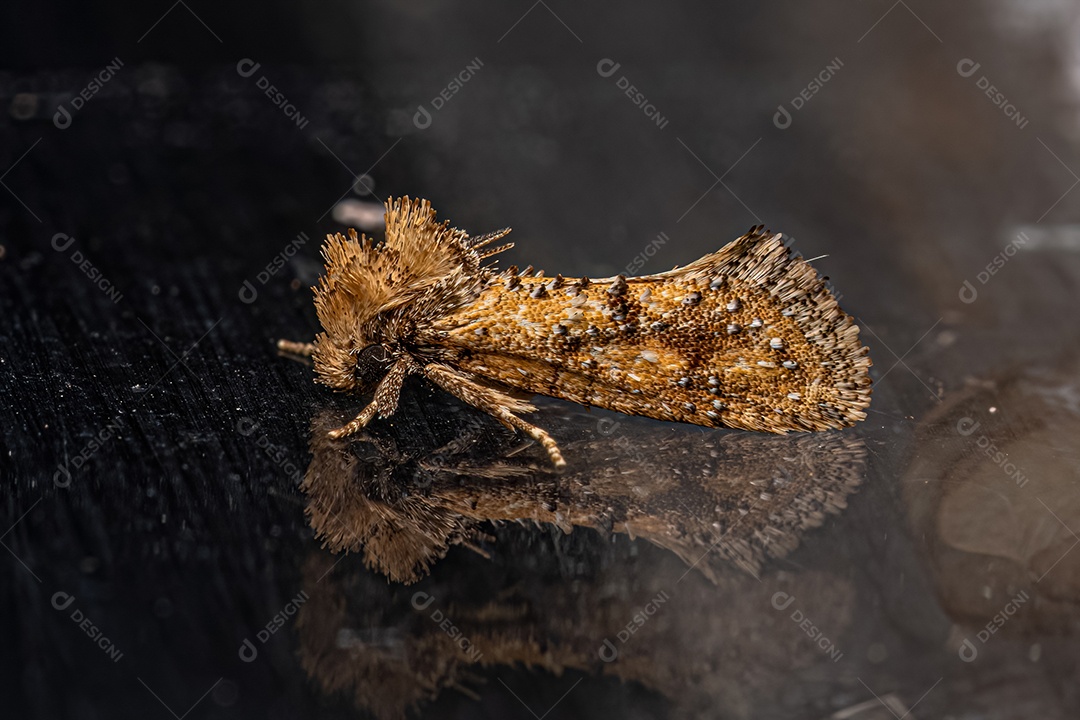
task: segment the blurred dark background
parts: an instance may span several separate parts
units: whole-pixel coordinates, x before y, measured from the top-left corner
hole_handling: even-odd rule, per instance
[[[500,260],[572,276],[661,271],[716,249],[759,221],[786,233],[832,282],[861,327],[875,363],[875,402],[861,433],[872,453],[866,488],[784,571],[815,567],[858,589],[859,667],[762,693],[756,709],[717,702],[716,716],[825,717],[880,700],[843,717],[877,718],[892,697],[915,717],[1075,717],[1080,553],[1070,554],[1079,527],[1075,302],[1080,244],[1079,11],[1066,2],[645,3],[582,7],[571,3],[208,3],[158,4],[9,3],[0,10],[0,473],[6,491],[0,506],[0,702],[18,717],[235,717],[354,716],[352,703],[316,692],[282,633],[259,663],[238,664],[235,649],[298,593],[303,559],[316,552],[296,484],[307,463],[307,428],[314,409],[342,401],[312,384],[310,368],[275,356],[275,338],[309,339],[317,329],[308,288],[321,270],[317,249],[323,235],[365,222],[378,234],[376,206],[391,195],[425,196],[452,224],[478,233],[510,225],[517,246]],[[667,715],[671,705],[647,688],[590,675],[503,668],[488,677],[479,702],[454,694],[422,711],[443,717],[523,717],[564,697],[549,717]],[[1036,597],[994,660],[958,665],[956,648],[1022,590]],[[55,605],[66,592],[124,653],[115,664]],[[990,437],[1033,481],[1024,488],[975,442]],[[506,545],[558,556],[558,542],[514,530]],[[956,417],[982,423],[974,436],[956,431]]]

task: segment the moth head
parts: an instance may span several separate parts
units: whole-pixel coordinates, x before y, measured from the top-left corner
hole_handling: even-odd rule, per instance
[[[394,361],[393,351],[383,345],[375,343],[352,349],[335,342],[327,333],[322,333],[316,339],[316,349],[313,357],[317,374],[320,382],[337,390],[367,390],[377,385]]]
[[[392,360],[398,349],[410,339],[404,336],[425,322],[425,314],[449,310],[475,296],[480,286],[480,261],[487,255],[477,251],[478,243],[464,232],[437,222],[429,201],[403,198],[386,201],[386,239],[380,244],[350,229],[347,237],[341,234],[328,235],[322,249],[327,271],[314,290],[316,310],[323,330],[315,339],[314,365],[320,382],[338,390],[364,389],[381,365]]]

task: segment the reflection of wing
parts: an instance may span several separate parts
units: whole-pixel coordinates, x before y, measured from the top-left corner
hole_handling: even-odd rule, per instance
[[[463,351],[455,364],[474,373],[521,389],[631,414],[705,425],[720,425],[764,431],[817,430],[844,427],[864,418],[870,392],[868,350],[858,342],[858,328],[841,309],[816,271],[785,247],[779,236],[755,229],[724,248],[680,269],[640,278],[609,278],[601,281],[517,276],[513,268],[488,287],[476,301],[439,323],[442,341]]]
[[[659,452],[658,458],[680,455],[688,460],[701,453],[698,479],[680,467],[673,482],[659,494],[628,508],[624,519],[613,529],[643,538],[672,552],[715,582],[727,561],[756,576],[769,558],[783,558],[795,549],[806,531],[821,526],[828,515],[840,513],[847,505],[847,498],[862,481],[866,452],[861,440],[836,433],[784,437],[731,434],[710,438],[672,438],[670,445]],[[656,463],[648,463],[638,474],[661,472]],[[589,490],[602,494],[596,484],[603,479],[591,481]]]
[[[846,506],[846,498],[860,483],[866,454],[861,441],[838,433],[788,436],[705,433],[683,425],[659,429],[652,423],[628,420],[598,428],[595,419],[580,410],[565,418],[550,414],[564,440],[583,461],[561,476],[551,475],[542,450],[532,445],[523,451],[519,439],[471,409],[434,398],[399,411],[400,422],[367,430],[379,450],[362,461],[356,449],[368,443],[326,440],[325,430],[341,420],[331,411],[316,417],[312,422],[313,458],[302,487],[309,497],[308,513],[316,533],[333,550],[363,550],[367,564],[397,581],[414,582],[454,544],[471,542],[483,522],[528,520],[556,525],[568,533],[579,526],[640,537],[676,554],[714,581],[727,560],[756,575],[767,557],[783,557],[797,545],[801,534]],[[415,413],[422,408],[436,419],[427,423]]]

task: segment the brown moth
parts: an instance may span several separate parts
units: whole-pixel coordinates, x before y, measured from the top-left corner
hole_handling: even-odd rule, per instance
[[[725,247],[686,266],[644,277],[548,278],[512,267],[500,272],[482,261],[512,246],[488,247],[510,229],[474,237],[437,221],[429,201],[404,198],[387,201],[385,243],[378,244],[354,231],[328,236],[322,251],[327,272],[313,292],[322,330],[312,343],[278,342],[282,351],[312,356],[319,382],[337,390],[374,390],[374,398],[350,423],[329,433],[334,439],[355,433],[375,418],[394,414],[404,378],[415,373],[541,443],[557,467],[566,465],[558,446],[548,433],[518,417],[537,408],[520,396],[541,394],[630,414],[672,421],[779,433],[843,428],[865,418],[871,394],[868,349],[858,341],[859,327],[841,310],[822,277],[776,235],[758,226]]]

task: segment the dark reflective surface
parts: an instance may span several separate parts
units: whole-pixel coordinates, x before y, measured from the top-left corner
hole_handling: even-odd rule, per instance
[[[663,5],[622,8],[345,5],[204,7],[193,2],[135,12],[6,9],[0,71],[0,417],[4,430],[0,461],[0,707],[13,717],[528,717],[1073,718],[1080,710],[1077,632],[1080,621],[1080,333],[1073,317],[1080,283],[1075,8],[1051,4]],[[541,399],[537,420],[556,435],[571,467],[557,477],[531,444],[421,383],[409,386],[400,413],[354,441],[328,444],[319,431],[355,413],[364,398],[337,396],[313,385],[311,368],[276,356],[273,339],[311,337],[319,238],[347,219],[377,227],[377,198],[405,193],[430,197],[443,217],[476,233],[513,224],[516,246],[502,261],[576,276],[659,271],[701,257],[760,221],[792,235],[858,318],[875,364],[871,419],[849,432],[781,438],[647,422]]]
[[[307,512],[317,536],[332,550],[362,550],[363,564],[394,581],[389,586],[348,560],[339,563],[317,552],[305,564],[305,594],[320,598],[299,611],[300,654],[306,670],[327,690],[351,695],[358,706],[388,718],[433,699],[445,688],[470,689],[482,667],[529,665],[560,674],[568,670],[634,681],[660,693],[680,711],[698,714],[720,702],[750,703],[755,690],[709,676],[717,671],[739,677],[755,664],[763,665],[756,682],[767,684],[786,672],[771,666],[777,652],[794,653],[793,668],[821,662],[814,643],[831,663],[843,659],[843,651],[817,628],[800,643],[773,615],[790,611],[800,621],[810,609],[796,597],[810,595],[820,617],[842,617],[854,602],[849,589],[830,590],[824,578],[760,577],[763,562],[792,552],[803,534],[839,512],[862,480],[866,453],[861,441],[842,433],[784,436],[716,432],[683,426],[663,427],[607,413],[595,415],[552,408],[546,417],[558,436],[579,438],[564,448],[574,460],[566,474],[553,475],[545,453],[487,418],[444,397],[405,395],[401,420],[373,427],[359,441],[329,441],[324,433],[341,425],[342,414],[327,410],[312,421],[312,459],[302,488],[309,497]],[[440,570],[438,560],[459,543],[477,553],[452,572]],[[552,547],[519,548],[521,532],[505,532],[510,523],[551,539]],[[740,623],[725,622],[713,606],[743,607]],[[670,656],[657,660],[658,644],[670,645]],[[645,541],[669,552],[642,551]],[[826,594],[836,606],[816,605]],[[395,584],[421,582],[411,590]],[[581,540],[582,528],[597,530]]]

